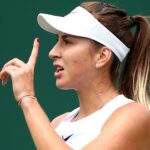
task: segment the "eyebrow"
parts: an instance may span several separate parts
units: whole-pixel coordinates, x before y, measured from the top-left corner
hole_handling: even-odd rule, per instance
[[[64,34],[60,36],[58,34],[56,35],[57,39],[60,37],[63,39],[72,38],[76,37],[75,36],[67,34]]]

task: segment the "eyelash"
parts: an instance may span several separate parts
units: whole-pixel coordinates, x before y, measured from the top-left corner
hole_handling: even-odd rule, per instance
[[[72,43],[68,40],[65,39],[63,40],[65,44],[69,44]]]
[[[55,43],[56,43],[60,40],[58,38],[55,38]]]

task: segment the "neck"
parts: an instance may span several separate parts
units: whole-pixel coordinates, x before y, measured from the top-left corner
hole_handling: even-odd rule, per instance
[[[77,117],[77,119],[80,119],[85,117],[96,111],[101,108],[108,102],[114,98],[119,95],[112,81],[105,77],[101,81],[90,83],[90,84],[83,87],[79,90],[77,92],[79,99],[80,107],[80,111]]]

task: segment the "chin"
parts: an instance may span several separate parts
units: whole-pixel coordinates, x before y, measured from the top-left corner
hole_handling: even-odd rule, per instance
[[[56,87],[60,89],[65,89],[63,90],[69,89],[66,83],[62,82],[60,82],[56,81]]]
[[[71,86],[66,82],[64,82],[56,81],[56,87],[63,90],[70,90],[75,89]]]

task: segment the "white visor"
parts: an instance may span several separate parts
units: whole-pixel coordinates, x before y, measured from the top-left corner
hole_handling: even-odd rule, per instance
[[[113,51],[113,52],[118,58],[121,62],[125,58],[128,53],[130,49],[123,43],[112,33],[103,25],[91,14],[86,10],[83,8],[79,6],[80,7],[77,7],[67,15],[63,17],[46,14],[40,13],[38,16],[38,23],[40,26],[42,28],[47,31],[52,33],[57,34],[60,32],[76,36],[88,38],[98,42],[104,45]]]

